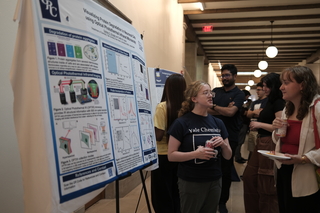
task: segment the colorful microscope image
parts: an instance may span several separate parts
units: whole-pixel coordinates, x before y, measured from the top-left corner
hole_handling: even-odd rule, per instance
[[[68,138],[68,134],[74,129],[77,127],[77,122],[75,121],[67,121],[62,123],[64,129],[68,130],[65,136],[61,136],[59,139],[60,144],[59,148],[63,149],[67,154],[71,154],[72,152],[71,144],[71,140],[72,139]]]
[[[71,144],[71,139],[63,137],[61,137],[59,138],[60,144],[60,148],[64,150],[67,154],[71,154],[72,153]]]
[[[80,135],[80,142],[81,147],[87,149],[91,149],[93,145],[97,145],[95,144],[100,141],[99,132],[99,127],[95,125],[89,123],[87,127],[83,127],[83,128],[84,129],[79,131]]]
[[[96,99],[99,95],[99,89],[97,83],[93,80],[89,81],[88,88],[88,89],[85,86],[85,81],[81,79],[77,80],[77,79],[73,80],[61,80],[58,82],[60,99],[61,104],[65,104],[64,105],[68,104],[65,92],[69,91],[70,99],[70,103],[74,103],[78,100],[79,104],[84,104],[92,101],[92,98]],[[76,95],[75,88],[76,85],[81,85],[80,92],[80,94]],[[89,94],[88,96],[88,91],[89,89]]]
[[[88,87],[87,88],[90,96],[95,99],[98,98],[99,94],[99,88],[96,81],[94,80],[90,80],[88,84]]]

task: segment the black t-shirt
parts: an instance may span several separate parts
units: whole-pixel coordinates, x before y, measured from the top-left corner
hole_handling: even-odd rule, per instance
[[[255,105],[260,104],[260,107],[258,107],[263,109],[268,101],[268,98],[267,97],[263,99],[259,99],[253,102],[252,103],[250,107],[250,110],[253,111],[255,107]]]
[[[285,101],[282,99],[278,99],[273,103],[272,103],[268,101],[266,104],[265,108],[260,112],[259,116],[258,121],[261,122],[269,124],[273,124],[272,123],[275,118],[275,113],[279,111],[282,111],[285,105]],[[258,128],[258,134],[266,135],[270,135],[273,133],[266,130],[260,128],[259,130]]]
[[[215,136],[220,136],[224,139],[228,137],[228,133],[225,126],[221,120],[209,115],[205,117],[190,112],[175,120],[169,129],[168,134],[172,136],[181,142],[179,149],[179,151],[184,152],[188,152],[196,150],[198,146],[205,146],[205,142]],[[177,176],[183,179],[187,181],[199,182],[216,180],[220,178],[222,174],[221,169],[221,148],[217,147],[218,154],[217,158],[213,158],[209,160],[194,159],[187,161],[179,163]]]
[[[225,91],[224,87],[213,88],[213,92],[215,92],[215,96],[213,99],[214,103],[218,105],[219,106],[226,107],[228,106],[230,102],[234,101],[235,102],[234,107],[235,105],[238,109],[238,111],[231,117],[229,117],[221,115],[213,115],[216,117],[221,119],[224,123],[227,129],[229,134],[228,138],[230,142],[235,142],[237,143],[239,139],[239,132],[242,126],[242,121],[240,113],[244,101],[245,95],[237,86],[231,90],[227,91]]]
[[[242,108],[240,112],[242,121],[242,123],[248,126],[249,126],[251,120],[249,120],[251,119],[247,117],[247,112],[249,109],[251,104],[251,100],[248,100],[247,103],[242,105]]]

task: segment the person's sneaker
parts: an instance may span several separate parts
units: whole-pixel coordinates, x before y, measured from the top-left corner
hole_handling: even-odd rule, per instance
[[[226,207],[226,204],[219,204],[219,212],[222,213],[228,213],[228,211]]]

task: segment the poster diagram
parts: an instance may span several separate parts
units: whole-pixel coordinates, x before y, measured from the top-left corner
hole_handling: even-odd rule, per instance
[[[106,129],[106,123],[105,121],[101,121],[100,123],[101,131],[101,139],[103,147],[104,151],[105,150],[109,149],[110,145],[108,144],[110,143],[108,137],[108,132],[106,131],[107,127]]]
[[[99,130],[98,126],[92,124],[88,124],[88,126],[87,127],[83,127],[83,130],[80,130],[80,140],[81,148],[88,149],[92,149],[92,146],[96,146],[96,143],[99,142]]]
[[[135,105],[134,100],[132,97],[117,95],[111,95],[110,99],[111,113],[111,117],[115,120],[128,120],[126,119],[136,120],[137,118]]]
[[[152,109],[149,86],[149,80],[147,70],[144,62],[139,56],[132,54],[132,61],[134,73],[135,83],[135,90],[138,101],[137,103],[139,111],[139,115],[140,133],[142,143],[143,151],[144,149],[143,156],[146,162],[150,161],[154,162],[155,159],[157,159],[156,142],[154,133]]]
[[[115,139],[114,143],[115,145],[115,150],[120,153],[123,154],[127,154],[131,152],[134,150],[139,149],[139,138],[136,134],[134,130],[134,127],[128,126],[130,127],[119,127],[114,129],[114,133]]]
[[[78,34],[70,34],[70,32],[66,31],[61,32],[60,30],[54,29],[48,27],[44,27],[44,32],[51,35],[46,42],[46,46],[47,52],[49,56],[55,56],[64,57],[65,59],[72,58],[77,59],[88,59],[91,61],[97,61],[99,57],[98,49],[96,40],[89,40],[92,38]],[[80,41],[83,40],[91,41],[91,43],[89,44]],[[59,33],[59,39],[57,40],[53,37]]]
[[[140,118],[141,129],[143,129],[142,135],[143,145],[145,149],[149,149],[155,147],[156,145],[156,141],[153,135],[153,127],[154,129],[152,122],[152,118],[151,114],[147,114],[145,113],[140,115],[141,120]]]
[[[131,78],[132,74],[132,72],[129,63],[130,63],[129,58],[129,53],[126,52],[119,49],[106,44],[104,44],[104,47],[106,47],[104,54],[105,54],[105,67],[107,68],[108,72],[115,74],[122,77]]]
[[[90,44],[87,45],[83,48],[85,56],[90,60],[94,61],[98,60],[98,52],[97,47],[94,46]]]
[[[91,149],[95,146],[97,146],[99,142],[101,142],[100,138],[102,138],[103,146],[100,146],[106,149],[109,140],[107,137],[107,132],[105,131],[106,125],[104,121],[101,121],[101,126],[89,123],[86,126],[80,127],[79,133],[79,137],[75,138],[68,136],[70,134],[71,136],[73,131],[79,129],[78,121],[76,120],[72,120],[68,121],[63,121],[62,124],[62,128],[66,131],[66,135],[59,137],[59,148],[63,150],[69,155],[73,153],[72,148],[78,149],[80,147],[83,149]]]
[[[69,103],[75,103],[77,100],[80,104],[84,104],[92,101],[92,98],[97,98],[98,96],[99,90],[97,86],[96,82],[93,80],[90,81],[87,89],[86,86],[85,81],[82,79],[78,79],[62,80],[60,79],[58,83],[59,88],[59,92],[60,102],[61,104],[65,105]],[[67,101],[66,94],[68,91],[69,93],[69,101]],[[88,95],[88,90],[89,89],[90,93]],[[96,86],[91,86],[92,84]]]
[[[70,121],[66,122],[63,122],[63,129],[65,129],[67,130],[67,134],[64,136],[59,137],[60,145],[59,147],[64,150],[67,154],[71,154],[72,152],[71,142],[71,138],[68,138],[68,135],[70,131],[76,128],[77,128],[77,122],[75,121]]]
[[[110,100],[111,112],[111,117],[115,120],[127,120],[128,118],[128,116],[126,106],[127,106],[126,102],[126,98],[122,96],[111,96]]]

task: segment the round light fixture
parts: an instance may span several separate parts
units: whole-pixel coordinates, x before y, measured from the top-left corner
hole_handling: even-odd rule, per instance
[[[249,80],[248,83],[249,86],[253,86],[254,85],[254,81],[253,80]]]
[[[269,58],[273,58],[277,56],[278,52],[278,49],[274,46],[269,46],[266,50],[266,54]]]
[[[246,86],[245,89],[246,90],[248,91],[252,88],[250,86]]]
[[[258,66],[260,70],[264,70],[267,69],[268,65],[267,61],[262,60],[262,62],[261,60],[258,64]]]
[[[271,44],[266,50],[266,54],[269,58],[273,58],[277,56],[278,52],[278,49],[274,46],[273,41],[273,22],[275,21],[270,21],[271,23]]]
[[[261,75],[261,70],[258,69],[254,71],[253,75],[257,78],[259,78]]]

